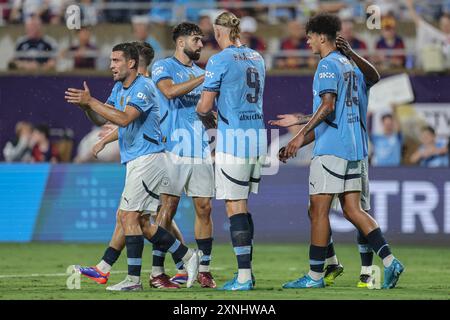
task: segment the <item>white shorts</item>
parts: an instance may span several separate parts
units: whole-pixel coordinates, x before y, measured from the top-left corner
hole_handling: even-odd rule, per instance
[[[215,157],[215,171],[216,199],[235,200],[239,200],[248,199],[250,192],[257,194],[260,180],[262,164],[264,164],[265,156],[250,158],[237,158],[232,155],[219,152]]]
[[[131,161],[126,164],[126,176],[125,185],[119,206],[120,210],[135,212],[141,212],[145,214],[156,212],[159,202],[160,186],[163,178],[166,174],[165,161],[165,153],[162,152],[141,156]]]
[[[368,172],[369,168],[368,157],[367,157],[363,160],[361,160],[361,207],[364,211],[368,211],[371,209],[370,202],[370,198],[369,181]],[[331,208],[332,209],[342,211],[340,204],[339,197],[335,196],[332,203]]]
[[[188,197],[206,197],[210,198],[214,197],[214,170],[211,160],[198,158],[185,157],[181,157],[170,152],[166,152],[166,161],[167,175],[163,178],[160,190],[160,193],[162,193],[181,197],[183,190]]]
[[[361,191],[361,161],[350,161],[331,155],[322,155],[313,157],[310,167],[309,186],[309,195],[320,194],[340,194],[351,191]]]

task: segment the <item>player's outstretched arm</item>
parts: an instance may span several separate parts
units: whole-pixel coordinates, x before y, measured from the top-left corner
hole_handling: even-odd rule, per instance
[[[321,104],[317,110],[313,115],[311,119],[291,140],[286,147],[282,156],[285,158],[290,158],[295,156],[299,148],[305,145],[305,142],[311,138],[310,133],[332,113],[335,109],[335,105],[336,95],[333,93],[326,93],[321,96]]]
[[[301,125],[305,124],[311,119],[312,115],[312,114],[308,115],[296,114],[285,114],[281,115],[277,115],[278,120],[270,120],[267,122],[271,125],[282,127],[288,127],[296,125]]]
[[[196,111],[200,120],[201,120],[206,129],[216,128],[217,124],[217,116],[213,111],[214,101],[218,93],[214,91],[203,91],[200,99],[197,104]]]
[[[172,79],[165,79],[158,82],[157,85],[158,88],[164,95],[169,100],[189,93],[198,86],[203,83],[204,79],[204,75],[200,76],[189,80],[188,81],[177,84],[174,83]]]
[[[101,126],[105,125],[108,121],[107,120],[96,113],[91,109],[86,109],[85,111],[86,115],[91,122],[97,126]]]
[[[102,151],[106,145],[117,140],[118,140],[118,128],[117,128],[113,130],[106,135],[95,144],[92,150],[92,152],[95,158],[97,158],[98,153]]]
[[[84,90],[77,89],[73,88],[69,88],[65,93],[65,98],[67,102],[81,106],[84,109],[91,109],[91,110],[107,120],[119,126],[124,127],[139,117],[140,113],[136,108],[128,107],[125,108],[125,111],[121,111],[106,105],[90,95],[90,91],[85,81],[84,84]]]
[[[367,81],[372,85],[376,84],[380,79],[380,75],[375,67],[371,63],[361,56],[356,53],[351,47],[346,39],[339,35],[336,39],[336,47],[344,54],[349,58],[354,61],[363,74]]]

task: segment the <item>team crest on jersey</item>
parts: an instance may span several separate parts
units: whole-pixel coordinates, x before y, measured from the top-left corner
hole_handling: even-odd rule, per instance
[[[170,181],[169,178],[165,177],[164,176],[161,182],[162,186],[167,187],[170,185]]]
[[[189,74],[189,80],[191,80],[195,78],[196,77],[192,74]]]

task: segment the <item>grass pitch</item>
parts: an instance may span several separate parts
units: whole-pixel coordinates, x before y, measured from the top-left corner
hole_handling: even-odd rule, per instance
[[[254,271],[257,281],[256,290],[249,292],[225,292],[209,289],[201,289],[197,283],[190,289],[171,290],[151,289],[148,284],[148,273],[151,263],[151,246],[146,245],[143,258],[143,266],[144,292],[106,292],[105,286],[97,284],[86,278],[81,277],[81,290],[69,290],[66,286],[67,277],[65,273],[67,266],[74,264],[94,265],[102,255],[105,248],[105,244],[64,244],[28,243],[26,244],[0,244],[0,299],[161,299],[165,300],[178,299],[202,299],[206,300],[247,299],[263,300],[268,299],[389,299],[450,299],[450,249],[443,247],[406,246],[394,246],[395,255],[404,263],[406,268],[396,288],[392,290],[373,290],[356,288],[359,273],[360,261],[356,245],[336,245],[336,251],[341,262],[345,268],[344,274],[338,278],[334,286],[323,289],[310,289],[304,290],[280,289],[283,283],[298,277],[308,270],[308,246],[304,244],[256,244],[254,256]],[[216,244],[213,249],[213,273],[219,286],[232,277],[237,265],[231,246],[227,244]],[[108,283],[114,284],[122,280],[126,273],[125,251],[114,267],[114,271]],[[172,259],[169,254],[165,262],[169,274],[173,274],[174,270]],[[380,259],[375,257],[375,262],[381,267]]]

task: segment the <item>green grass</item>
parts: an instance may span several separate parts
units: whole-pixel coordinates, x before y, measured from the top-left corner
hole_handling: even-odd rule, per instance
[[[254,271],[257,281],[256,290],[249,292],[224,292],[208,289],[201,289],[196,283],[193,288],[170,291],[149,288],[147,281],[148,273],[144,272],[144,292],[123,293],[105,292],[105,286],[99,285],[86,278],[81,278],[81,290],[72,290],[66,289],[66,276],[24,276],[32,274],[43,274],[64,273],[68,265],[75,264],[91,265],[96,263],[103,253],[106,245],[96,244],[55,244],[31,243],[29,244],[0,244],[0,299],[188,299],[253,299],[257,300],[274,299],[450,299],[450,251],[444,247],[402,246],[395,246],[395,254],[404,264],[406,268],[395,290],[372,290],[355,288],[359,273],[359,256],[356,245],[335,245],[338,256],[345,269],[343,276],[339,277],[334,286],[324,289],[290,290],[280,289],[283,283],[298,277],[308,269],[308,246],[304,244],[257,244],[255,248],[254,263]],[[221,244],[213,247],[213,272],[219,285],[231,278],[237,265],[230,245]],[[150,269],[150,246],[147,245],[144,252],[144,269]],[[122,255],[113,270],[126,271],[126,258]],[[113,284],[122,280],[125,273],[111,275],[109,283]],[[169,255],[166,264],[172,274],[174,269]],[[23,275],[23,277],[2,277],[5,275]],[[379,265],[380,259],[374,258]]]

